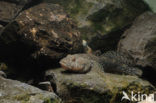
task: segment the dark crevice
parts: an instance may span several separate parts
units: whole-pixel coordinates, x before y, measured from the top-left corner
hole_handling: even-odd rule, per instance
[[[24,6],[23,10],[25,10],[36,5],[41,3],[43,0],[32,0],[32,1]]]
[[[0,43],[0,49],[1,47],[0,53],[1,61],[6,63],[8,65],[9,69],[10,72],[10,70],[13,72],[9,73],[8,78],[10,78],[15,80],[19,80],[23,82],[27,82],[33,79],[33,81],[32,85],[37,86],[39,82],[43,81],[44,79],[45,70],[49,69],[50,68],[58,67],[59,65],[59,60],[54,60],[49,57],[49,58],[44,56],[40,56],[37,58],[32,57],[31,54],[32,54],[39,49],[34,46],[35,45],[29,45],[19,41],[18,42],[16,41],[17,42],[12,42],[12,43],[7,45],[2,43]]]
[[[143,68],[142,67],[143,73],[143,74],[142,78],[148,81],[155,86],[156,86],[156,70],[153,68],[148,66]]]
[[[2,21],[0,19],[0,25],[5,26],[9,23],[8,22]]]
[[[93,38],[89,44],[89,45],[92,49],[96,51],[97,50],[101,50],[102,53],[104,53],[104,52],[113,50],[116,51],[117,49],[118,43],[122,35],[125,31],[127,29],[132,25],[130,23],[129,25],[123,28],[116,30],[113,31],[109,33],[104,35],[100,34],[97,33],[97,36]],[[100,44],[102,45],[99,45]]]

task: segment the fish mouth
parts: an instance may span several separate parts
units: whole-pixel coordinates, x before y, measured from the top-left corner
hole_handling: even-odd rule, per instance
[[[79,72],[83,69],[82,68],[70,67],[66,66],[64,62],[60,62],[61,67],[66,70],[69,71],[75,72]]]
[[[66,70],[68,70],[70,69],[66,66],[62,64],[61,63],[61,67]]]
[[[61,61],[59,62],[62,68],[66,70],[70,69],[65,65],[65,63]]]
[[[59,62],[59,63],[63,69],[68,70],[66,71],[79,72],[83,71],[83,67],[79,67],[71,66],[66,65],[66,62],[62,61]]]

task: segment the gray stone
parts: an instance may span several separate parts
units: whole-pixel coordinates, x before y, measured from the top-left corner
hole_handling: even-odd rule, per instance
[[[1,14],[0,18],[0,22],[4,25],[5,25],[14,19],[15,19],[25,6],[26,4],[30,3],[30,0],[28,0],[25,2],[24,3],[25,0],[22,0],[21,2],[21,0],[17,2],[12,2],[9,0],[3,0],[5,1],[1,0],[0,3],[0,16]],[[11,0],[14,1],[16,0]]]
[[[7,79],[3,79],[5,78],[0,77],[0,103],[61,103],[61,99],[57,96],[54,93],[50,92],[43,91],[37,88],[18,81]]]
[[[130,95],[131,91],[134,91],[136,93],[140,92],[141,93],[151,93],[154,91],[154,87],[148,82],[138,78],[139,77],[132,76],[128,76],[111,74],[102,72],[98,70],[99,66],[97,65],[98,66],[93,65],[96,66],[89,72],[85,74],[76,74],[68,72],[66,72],[62,69],[48,70],[46,73],[46,75],[51,75],[55,77],[56,78],[55,82],[57,87],[57,89],[56,89],[59,96],[67,103],[72,101],[80,103],[121,103],[121,99],[123,95],[122,92],[124,91]],[[125,103],[129,102],[127,101],[123,102]]]
[[[145,67],[149,66],[154,68],[156,71],[156,14],[150,13],[151,12],[146,12],[137,18],[134,22],[131,28],[126,31],[123,35],[118,45],[118,50],[119,52],[123,52],[127,55],[129,55],[133,57],[136,63],[137,64],[141,66]]]

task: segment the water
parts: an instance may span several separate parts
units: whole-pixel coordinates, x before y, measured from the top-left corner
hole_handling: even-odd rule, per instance
[[[149,6],[152,10],[152,11],[156,13],[156,0],[144,0]]]

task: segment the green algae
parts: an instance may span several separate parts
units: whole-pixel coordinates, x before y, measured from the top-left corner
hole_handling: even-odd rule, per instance
[[[73,87],[68,86],[68,88],[70,92],[71,96],[72,94],[72,99],[78,102],[83,103],[109,103],[109,101],[111,97],[112,93],[111,95],[110,92],[104,93],[105,94],[100,94],[96,92],[93,90],[88,90],[84,88],[78,87],[77,86]]]
[[[57,100],[55,100],[50,98],[46,98],[45,100],[44,98],[44,103],[61,103]]]
[[[17,95],[13,97],[15,100],[22,101],[22,103],[27,103],[29,100],[31,95],[29,94],[19,94],[21,95]]]

